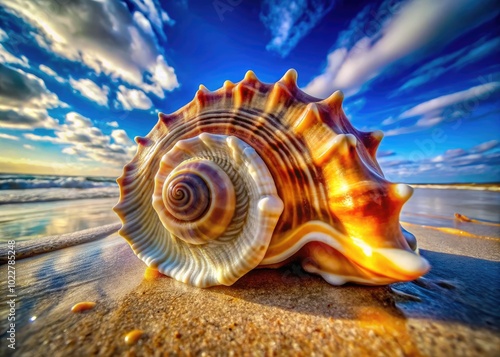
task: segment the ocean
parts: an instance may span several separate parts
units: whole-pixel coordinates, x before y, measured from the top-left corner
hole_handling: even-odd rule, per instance
[[[115,178],[105,177],[31,175],[20,174],[0,174],[0,243],[12,239],[20,242],[47,236],[64,234],[101,226],[119,221],[116,215],[111,209],[118,200],[119,190]]]
[[[64,176],[32,175],[20,174],[0,174],[0,205],[7,204],[37,202],[45,202],[65,200],[85,199],[115,197],[119,196],[118,186],[116,182],[116,178],[106,177]]]
[[[19,242],[43,237],[75,232],[89,228],[94,228],[120,222],[112,208],[118,201],[119,191],[115,178],[107,177],[29,175],[17,174],[0,174],[0,243],[13,239]],[[442,185],[415,185],[414,196],[404,205],[401,215],[401,221],[412,224],[449,228],[484,237],[500,237],[500,192],[498,186]],[[477,221],[475,222],[464,222],[455,218],[455,212]]]

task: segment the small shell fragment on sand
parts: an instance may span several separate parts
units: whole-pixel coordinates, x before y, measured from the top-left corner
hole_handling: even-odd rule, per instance
[[[93,309],[95,307],[96,303],[94,302],[82,302],[75,304],[71,309],[71,311],[74,313],[78,313]]]
[[[144,272],[144,279],[147,280],[154,280],[164,275],[156,269],[155,268],[147,267],[145,271]]]
[[[457,220],[467,222],[472,222],[475,221],[466,216],[459,213],[455,213],[454,215]]]
[[[126,344],[128,345],[132,345],[136,343],[142,337],[144,333],[144,331],[138,329],[134,329],[126,334],[124,339]]]

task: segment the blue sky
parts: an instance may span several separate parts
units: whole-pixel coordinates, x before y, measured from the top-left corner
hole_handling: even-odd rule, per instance
[[[379,161],[387,177],[393,181],[419,183],[500,181],[500,51],[499,8],[496,1],[448,0],[367,1],[271,0],[160,1],[156,0],[0,0],[0,172],[119,176],[122,167],[135,153],[134,136],[147,134],[157,121],[157,112],[173,112],[191,100],[200,83],[215,91],[227,79],[237,83],[251,68],[263,82],[276,82],[290,67],[298,70],[298,86],[310,95],[323,99],[338,89],[345,93],[344,109],[354,126],[361,130],[381,130],[386,134],[378,153]]]

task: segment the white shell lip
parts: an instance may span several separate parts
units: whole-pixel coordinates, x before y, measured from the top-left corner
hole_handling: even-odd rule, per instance
[[[350,282],[354,282],[369,285],[389,284],[396,282],[413,280],[423,275],[429,271],[430,263],[416,252],[398,248],[375,248],[368,245],[361,240],[347,236],[333,227],[321,221],[309,221],[295,231],[298,231],[305,228],[308,232],[297,239],[286,249],[277,254],[265,258],[260,265],[274,265],[284,261],[300,251],[306,245],[314,242],[323,244],[335,250],[348,260],[358,271],[359,275],[339,275],[328,270],[328,262],[317,262],[311,265],[308,259],[304,260],[303,267],[308,272],[319,274],[328,282],[333,285],[340,285]],[[362,254],[352,254],[351,250],[358,250],[358,247]],[[295,233],[291,232],[289,237],[282,237],[283,242]],[[318,228],[307,230],[307,226]]]

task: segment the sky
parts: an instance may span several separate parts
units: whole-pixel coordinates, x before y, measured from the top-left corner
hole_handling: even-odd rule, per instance
[[[393,181],[412,183],[500,182],[500,26],[500,8],[496,0],[392,0],[370,1],[312,0],[169,0],[0,0],[0,172],[60,175],[117,176],[136,151],[133,137],[146,135],[157,122],[158,112],[171,113],[191,101],[200,84],[216,91],[227,79],[238,83],[251,68],[262,82],[272,83],[278,81],[289,68],[297,69],[299,87],[308,94],[322,99],[339,89],[345,94],[344,112],[358,130],[382,130],[385,134],[378,153],[378,160],[387,178]]]

